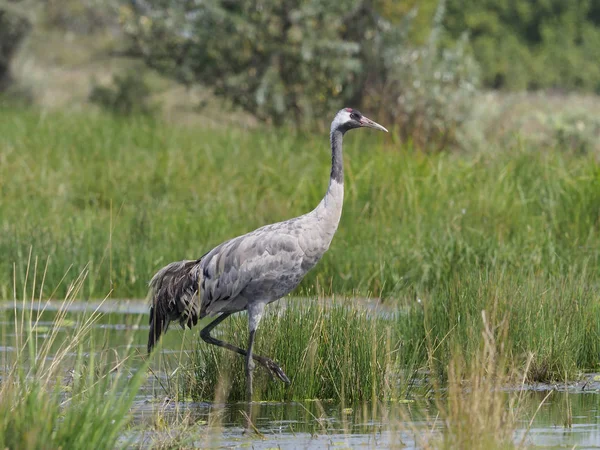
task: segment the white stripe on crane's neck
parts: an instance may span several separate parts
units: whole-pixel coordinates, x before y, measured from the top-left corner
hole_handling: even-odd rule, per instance
[[[322,201],[322,204],[326,211],[331,211],[339,222],[343,205],[344,191],[344,183],[339,183],[335,180],[331,178],[327,193],[326,194]]]

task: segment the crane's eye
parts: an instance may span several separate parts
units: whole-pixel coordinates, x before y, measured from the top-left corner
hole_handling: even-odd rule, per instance
[[[360,119],[360,115],[355,112],[354,112],[350,114],[351,119],[356,120],[354,121],[359,121]]]

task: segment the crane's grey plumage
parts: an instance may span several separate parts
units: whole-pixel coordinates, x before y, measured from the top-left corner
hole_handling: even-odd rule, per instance
[[[149,353],[159,338],[167,329],[171,321],[178,321],[182,327],[191,327],[205,316],[219,316],[201,331],[201,336],[206,342],[226,348],[245,356],[249,401],[252,395],[252,372],[255,360],[284,382],[289,383],[289,379],[277,364],[268,358],[253,354],[252,349],[256,330],[263,314],[265,305],[284,296],[293,290],[322,257],[329,247],[340,220],[344,195],[342,141],[344,133],[353,128],[366,127],[387,131],[384,127],[363,116],[359,111],[346,107],[337,113],[331,125],[330,137],[332,153],[332,165],[329,185],[326,195],[315,209],[308,213],[292,219],[262,227],[254,231],[222,243],[198,259],[171,263],[157,272],[150,282],[152,300],[148,346]],[[250,335],[247,351],[210,336],[211,330],[231,314],[248,309]]]

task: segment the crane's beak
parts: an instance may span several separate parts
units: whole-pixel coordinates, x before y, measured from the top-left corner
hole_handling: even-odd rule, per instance
[[[367,127],[386,132],[388,132],[388,130],[384,127],[368,118],[364,116],[362,116],[360,120],[361,126],[363,127]]]

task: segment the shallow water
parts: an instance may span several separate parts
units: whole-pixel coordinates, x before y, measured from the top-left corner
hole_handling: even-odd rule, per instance
[[[404,409],[400,418],[386,419],[386,411],[373,411],[368,405],[364,408],[341,409],[339,405],[313,402],[269,403],[254,405],[258,412],[255,424],[262,436],[249,436],[244,433],[244,418],[241,412],[246,410],[246,404],[213,405],[202,403],[151,405],[140,399],[135,415],[139,424],[151,419],[154,410],[159,409],[162,414],[177,416],[197,425],[191,428],[196,435],[196,445],[202,448],[236,448],[250,446],[254,448],[346,448],[350,447],[371,448],[420,448],[427,442],[441,437],[442,425],[435,418],[435,411],[416,402]],[[516,443],[523,441],[528,448],[600,448],[600,396],[598,391],[582,393],[553,392],[542,405],[530,426],[530,419],[548,392],[528,391],[521,405],[527,409],[522,415],[528,419],[521,421],[514,438]],[[215,434],[209,426],[217,414],[220,418],[221,432]],[[152,438],[152,433],[140,434],[136,437],[142,442]],[[567,425],[568,417],[567,397],[571,408],[571,426]]]
[[[443,430],[432,405],[417,398],[406,403],[382,405],[365,405],[349,408],[327,401],[311,401],[284,403],[256,403],[252,405],[255,425],[261,435],[244,433],[246,403],[218,404],[170,401],[160,386],[161,373],[157,371],[140,391],[133,408],[134,426],[122,438],[136,446],[144,447],[155,441],[175,439],[183,445],[205,448],[255,448],[260,449],[283,448],[419,448],[426,441],[439,438]],[[577,382],[566,385],[528,385],[526,393],[507,389],[506,396],[521,395],[518,403],[523,419],[514,437],[517,443],[524,439],[526,446],[537,448],[600,448],[600,377],[590,373]],[[98,310],[104,313],[93,326],[93,342],[97,342],[96,352],[103,348],[124,348],[130,340],[144,355],[148,329],[146,302],[117,301],[102,303],[74,303],[57,330],[55,320],[58,304],[47,305],[34,329],[40,346],[50,331],[57,331],[56,347],[70,337],[91,311]],[[19,321],[21,312],[11,303],[0,304],[0,328],[2,332],[0,354],[5,368],[15,350],[15,316]],[[175,326],[166,336],[163,353],[172,358],[186,357],[180,350],[191,347],[195,333],[179,331]],[[167,426],[156,427],[158,414]]]

